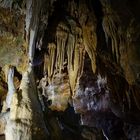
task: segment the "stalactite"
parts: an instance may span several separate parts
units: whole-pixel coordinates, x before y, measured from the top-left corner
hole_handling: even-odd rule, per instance
[[[60,70],[64,69],[63,68],[64,62],[65,57],[64,59],[65,55],[65,48],[66,40],[64,40],[66,39],[62,40],[61,45],[62,43],[61,47],[62,45],[61,58],[61,62],[60,66],[61,66]],[[60,73],[60,72],[59,71],[59,73]]]
[[[93,26],[94,25],[90,26],[89,25],[84,27],[83,30],[83,38],[86,52],[87,52],[91,60],[92,64],[92,69],[95,74],[96,70],[96,53],[97,41],[96,32],[94,31],[96,28],[96,24]]]
[[[117,28],[114,22],[116,22],[112,20],[114,20],[114,17],[109,17],[107,14],[103,19],[103,23],[102,24],[105,34],[106,38],[111,37],[112,41],[111,39],[112,44],[111,45],[112,49],[112,53],[115,58],[116,56],[117,63],[119,60],[119,49],[118,44],[119,46],[118,41],[119,37],[117,33]]]
[[[50,67],[51,71],[50,69],[51,72],[50,73],[52,77],[54,70],[55,58],[55,53],[56,49],[55,51],[56,47],[54,43],[52,50],[51,48],[50,58],[51,56],[50,60],[51,58],[51,69]]]
[[[56,57],[57,55],[56,60],[56,69],[58,69],[58,67],[60,64],[60,58],[61,46],[60,38],[57,38],[57,53]]]
[[[27,40],[26,40],[29,44],[29,52],[28,50],[30,63],[32,65],[34,57],[36,44],[36,39],[38,30],[39,22],[40,19],[38,17],[40,13],[41,7],[42,2],[38,0],[30,0],[28,1],[27,2],[26,20],[26,36]],[[28,36],[29,35],[31,36]]]
[[[72,40],[76,42],[72,42],[67,46],[72,48],[71,49],[67,49],[71,51],[66,54],[68,54],[68,58],[71,60],[68,60],[72,62],[69,62],[70,64],[69,63],[68,68],[70,83],[71,87],[73,95],[74,95],[75,88],[76,86],[77,81],[78,83],[78,79],[81,75],[83,70],[84,61],[85,51],[84,45],[82,44],[83,43],[78,41],[82,38],[75,37],[75,40]]]
[[[12,97],[15,92],[14,79],[14,67],[10,67],[9,69],[8,76],[8,91],[6,99],[7,108],[10,108],[11,104]]]
[[[79,60],[79,56],[78,49],[76,47],[76,42],[75,37],[70,35],[68,39],[67,53],[68,61],[68,70],[70,82],[71,88],[73,91],[76,83],[76,81],[78,74],[78,67],[79,63],[78,65]]]
[[[26,39],[28,43],[29,34],[29,30],[32,16],[32,0],[27,0],[26,3],[26,16],[25,20],[26,28],[25,26],[26,34]]]
[[[57,31],[56,38],[57,36],[57,57],[56,68],[59,69],[59,73],[61,73],[62,68],[63,70],[64,59],[65,53],[65,49],[67,37],[67,33],[63,31]]]
[[[62,39],[59,38],[58,41],[59,39],[58,45],[59,43],[59,47],[58,58],[58,63],[59,75],[61,73],[62,67],[63,66],[62,57],[63,50],[62,49],[63,46],[61,45],[63,44],[62,41],[63,43]]]
[[[31,28],[30,32],[30,36],[29,47],[29,56],[30,64],[32,65],[35,52],[35,42],[37,34],[37,25],[35,30],[32,30]]]
[[[78,76],[80,78],[83,72],[84,63],[85,57],[85,48],[83,44],[80,44],[79,47],[80,54],[79,63],[80,69],[79,67]]]
[[[49,50],[49,60],[47,64],[44,65],[47,65],[48,69],[48,73],[49,83],[51,83],[52,79],[51,79],[53,75],[54,72],[54,68],[56,59],[55,55],[56,53],[56,45],[54,43],[50,43],[48,46]]]
[[[73,67],[73,62],[72,64],[73,60],[73,56],[75,47],[75,39],[74,35],[70,34],[68,36],[67,51],[68,65],[68,71],[72,65],[72,69]]]

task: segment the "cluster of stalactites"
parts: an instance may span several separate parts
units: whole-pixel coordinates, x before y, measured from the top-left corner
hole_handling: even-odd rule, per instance
[[[70,91],[72,94],[72,96],[74,96],[80,77],[82,76],[85,59],[85,55],[86,53],[88,54],[91,61],[92,69],[92,70],[95,74],[96,70],[96,47],[97,43],[96,30],[96,22],[95,18],[94,13],[90,14],[92,16],[87,16],[87,12],[89,12],[88,9],[85,13],[85,8],[83,4],[81,4],[81,7],[78,12],[77,19],[78,17],[79,21],[75,20],[73,13],[74,14],[73,8],[71,9],[73,12],[69,12],[73,15],[69,16],[65,16],[63,21],[59,21],[58,25],[54,28],[56,28],[56,32],[55,37],[53,36],[55,39],[53,42],[49,42],[47,48],[47,54],[45,54],[44,67],[45,73],[47,73],[47,82],[48,80],[47,93],[48,99],[52,100],[52,104],[50,107],[51,109],[56,110],[64,110],[66,107],[66,102],[67,102],[69,97],[70,97]],[[63,74],[69,75],[67,77],[63,76]],[[61,97],[61,102],[60,100],[58,104],[58,101]],[[82,8],[83,12],[81,14],[81,9]],[[65,106],[64,109],[60,106]],[[65,80],[65,85],[60,83],[64,83]],[[62,87],[62,89],[60,85],[64,85]],[[81,17],[85,17],[84,19]],[[51,91],[50,89],[51,86]]]
[[[64,26],[61,22],[60,26],[59,24],[57,29],[56,36],[56,44],[54,43],[49,43],[48,46],[48,52],[47,61],[45,65],[45,68],[47,65],[47,69],[49,80],[48,80],[50,83],[53,82],[53,76],[57,73],[59,73],[61,75],[63,71],[66,67],[67,65],[67,70],[69,75],[70,83],[71,88],[74,89],[77,79],[77,77],[81,74],[84,60],[84,46],[82,42],[82,38],[80,37],[78,37],[78,33],[74,34],[70,33],[68,28],[65,24]]]

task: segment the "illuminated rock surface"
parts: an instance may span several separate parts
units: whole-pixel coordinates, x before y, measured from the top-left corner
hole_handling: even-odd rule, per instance
[[[140,140],[140,126],[140,39],[140,12],[139,14],[140,0],[134,0],[133,1],[127,0],[122,1],[104,0],[26,0],[1,0],[0,3],[0,112],[0,139],[13,140],[105,140]]]

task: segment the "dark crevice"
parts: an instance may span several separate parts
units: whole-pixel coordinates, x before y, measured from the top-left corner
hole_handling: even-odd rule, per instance
[[[15,66],[14,69],[14,75],[16,78],[17,76],[20,82],[22,78],[22,74],[20,74],[17,70]]]
[[[95,14],[98,21],[102,20],[103,16],[103,10],[102,12],[103,7],[102,9],[102,5],[100,1],[101,0],[91,0],[92,6]]]
[[[96,47],[97,54],[97,58],[96,56],[97,61],[96,62],[98,67],[97,68],[97,73],[101,73],[101,74],[105,75],[103,67],[103,64],[101,67],[101,64],[100,59],[101,55],[109,55],[107,54],[111,51],[108,48],[108,44],[107,44],[105,35],[102,25],[103,16],[102,5],[99,0],[93,0],[92,3],[93,8],[97,21],[96,33],[97,37],[97,49]]]
[[[64,21],[65,20],[65,16],[67,15],[66,9],[64,8],[65,6],[63,5],[67,5],[67,2],[63,0],[59,0],[55,2],[54,3],[54,10],[52,14],[48,19],[48,25],[46,30],[45,31],[44,37],[43,39],[43,43],[44,45],[42,46],[46,47],[49,42],[55,42],[56,28],[58,24],[60,21]]]

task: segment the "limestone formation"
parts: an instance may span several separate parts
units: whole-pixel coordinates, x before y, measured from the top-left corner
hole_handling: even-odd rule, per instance
[[[70,140],[125,140],[139,140],[140,126],[140,67],[140,13],[139,15],[140,0],[115,0],[25,0],[1,0],[0,3],[0,139],[13,140]]]

